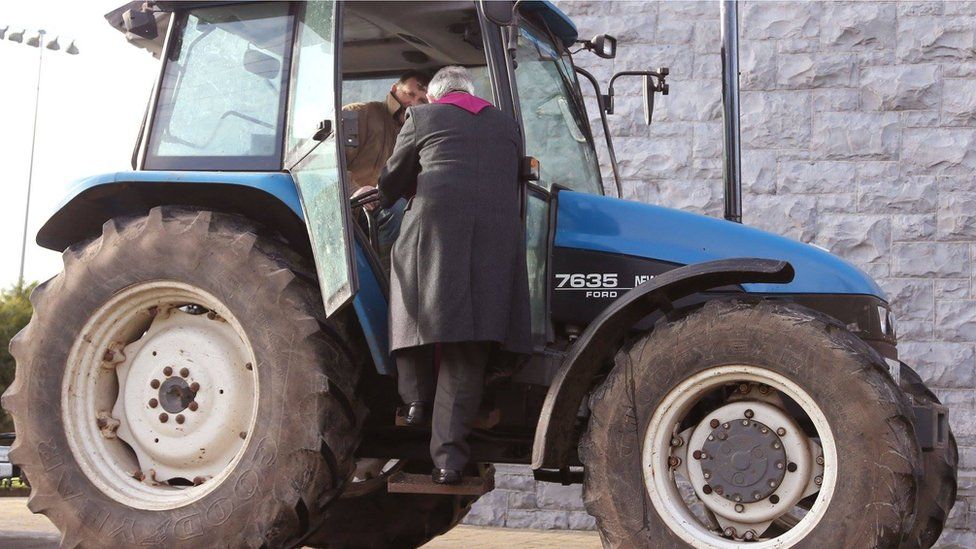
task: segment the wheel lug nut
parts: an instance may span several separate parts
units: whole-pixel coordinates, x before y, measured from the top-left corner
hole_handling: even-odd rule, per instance
[[[723,429],[728,429],[730,428],[730,424],[729,423],[725,423],[722,425]]]
[[[759,500],[763,497],[762,496],[759,492],[755,492],[753,495],[753,499],[758,501]]]
[[[159,380],[155,379],[152,379],[150,383],[151,388],[156,389],[160,388],[160,384]]]
[[[195,393],[199,392],[200,388],[200,384],[197,382],[192,382],[190,386],[191,391]]]
[[[705,472],[704,471],[703,476],[705,479],[709,479],[711,478],[711,474],[709,472]]]
[[[712,419],[710,422],[710,427],[714,429],[718,427],[720,423],[719,420],[716,419]]]
[[[735,505],[735,510],[736,512],[741,513],[744,511],[744,505],[743,505],[740,503]]]
[[[779,449],[781,448],[781,444],[778,442],[774,442],[772,446],[773,446],[774,449]]]
[[[760,393],[765,394],[767,394],[768,393],[770,389],[769,386],[765,385],[759,385],[759,389]]]
[[[775,505],[779,503],[780,499],[778,495],[774,494],[769,497],[770,502]]]
[[[823,480],[822,476],[817,475],[814,479],[815,484],[820,485],[821,485]]]
[[[819,465],[824,465],[824,460],[823,456],[818,456],[816,459],[816,463]]]
[[[741,499],[741,495],[737,494],[732,498],[737,502],[741,502],[742,498]]]
[[[172,367],[168,366],[165,366],[163,370],[164,375],[169,376],[171,376],[173,372],[173,371]]]
[[[766,434],[769,432],[768,428],[764,427],[763,426],[760,430],[762,434]]]
[[[670,444],[673,447],[678,447],[682,445],[682,439],[678,437],[672,437]]]
[[[749,392],[750,388],[749,384],[745,383],[741,383],[738,388],[740,392],[745,393]]]
[[[771,488],[775,488],[776,487],[776,483],[774,480],[770,480],[769,479],[768,484]]]
[[[707,495],[712,493],[713,491],[710,485],[706,484],[705,484],[702,489],[703,493]]]
[[[795,472],[797,469],[797,464],[793,462],[790,462],[787,466],[787,471],[790,472]]]
[[[195,411],[198,409],[198,405],[196,401],[191,401],[188,406],[188,407],[191,411]]]
[[[180,373],[179,371],[181,377],[185,378],[189,376],[189,371],[188,369],[184,367],[185,368],[181,368]]]
[[[148,403],[151,408],[156,408],[158,405],[158,400],[155,398],[151,398]]]
[[[708,435],[707,439],[710,441],[716,440],[715,439],[714,435]]]
[[[754,417],[754,413],[753,410],[749,409],[747,409],[746,411],[745,409],[744,415],[745,417],[750,419]]]
[[[776,468],[778,469],[782,469],[784,468],[784,464],[781,462],[777,462],[776,464]]]
[[[672,467],[677,467],[679,466],[681,462],[680,458],[679,458],[675,456],[670,456],[668,459],[669,466]]]
[[[722,486],[718,486],[714,488],[715,493],[719,495],[723,495],[724,493],[724,489]]]
[[[726,527],[723,532],[726,537],[733,538],[735,535],[735,529],[731,527]]]
[[[693,453],[693,458],[697,460],[698,460],[702,459],[703,455],[702,451],[696,449]]]
[[[168,421],[169,417],[167,413],[164,412],[159,415],[159,421],[163,423],[165,423]]]
[[[785,428],[781,427],[776,430],[777,435],[781,436],[781,437],[786,435],[786,431]]]
[[[741,423],[742,423],[743,426],[747,426],[749,425],[749,421],[744,419]]]
[[[752,530],[748,530],[744,535],[744,540],[748,541],[752,541],[754,540],[756,535],[754,531]]]
[[[185,420],[184,416],[181,414],[177,414],[179,415],[176,415],[175,419],[178,424],[183,424]]]

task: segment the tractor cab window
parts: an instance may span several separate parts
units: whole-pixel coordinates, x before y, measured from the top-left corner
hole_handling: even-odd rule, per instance
[[[599,166],[584,110],[575,82],[575,75],[569,63],[543,33],[524,26],[520,32],[516,57],[517,63],[515,74],[525,135],[526,154],[539,159],[541,168],[540,183],[548,189],[554,184],[583,192],[602,194]]]
[[[144,168],[151,169],[208,170],[281,170],[283,116],[288,76],[288,55],[293,25],[289,4],[268,2],[219,6],[189,10],[178,17],[168,53],[151,131]]]

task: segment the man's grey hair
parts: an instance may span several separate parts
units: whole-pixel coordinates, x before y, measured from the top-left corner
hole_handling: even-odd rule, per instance
[[[447,66],[440,69],[433,77],[428,85],[427,92],[429,98],[433,101],[439,100],[444,96],[453,91],[459,91],[474,95],[474,85],[470,75],[466,68],[459,66]]]

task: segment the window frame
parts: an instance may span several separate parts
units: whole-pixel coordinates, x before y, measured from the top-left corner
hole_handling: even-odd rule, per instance
[[[284,168],[287,133],[285,125],[290,105],[291,85],[293,80],[292,59],[297,32],[298,2],[287,2],[288,29],[281,63],[280,92],[281,99],[276,117],[276,153],[270,157],[238,156],[159,156],[150,154],[153,133],[156,125],[161,122],[158,107],[167,71],[177,48],[182,46],[183,40],[177,40],[178,34],[184,31],[190,14],[194,11],[216,6],[194,6],[173,11],[164,43],[159,72],[152,94],[152,101],[148,119],[141,141],[138,169],[145,171],[223,171],[246,172],[281,172]],[[225,6],[240,6],[250,4],[246,2],[231,2]]]

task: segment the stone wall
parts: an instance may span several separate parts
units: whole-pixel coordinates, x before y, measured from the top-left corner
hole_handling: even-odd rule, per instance
[[[976,248],[976,2],[912,2],[740,3],[741,104],[744,223],[830,249],[873,275],[888,293],[896,311],[901,354],[950,407],[950,421],[960,446],[960,494],[941,542],[976,547],[976,288],[973,283]],[[608,62],[582,52],[576,60],[605,83],[613,71],[670,66],[671,95],[658,100],[652,127],[642,125],[638,79],[619,83],[617,113],[610,120],[626,198],[722,216],[722,139],[718,4],[699,2],[558,2],[576,22],[584,38],[606,31],[619,39],[617,59]],[[524,469],[505,468],[498,477],[498,491],[485,497],[468,522],[542,528],[581,528],[594,524],[582,514],[578,488],[534,484]]]

